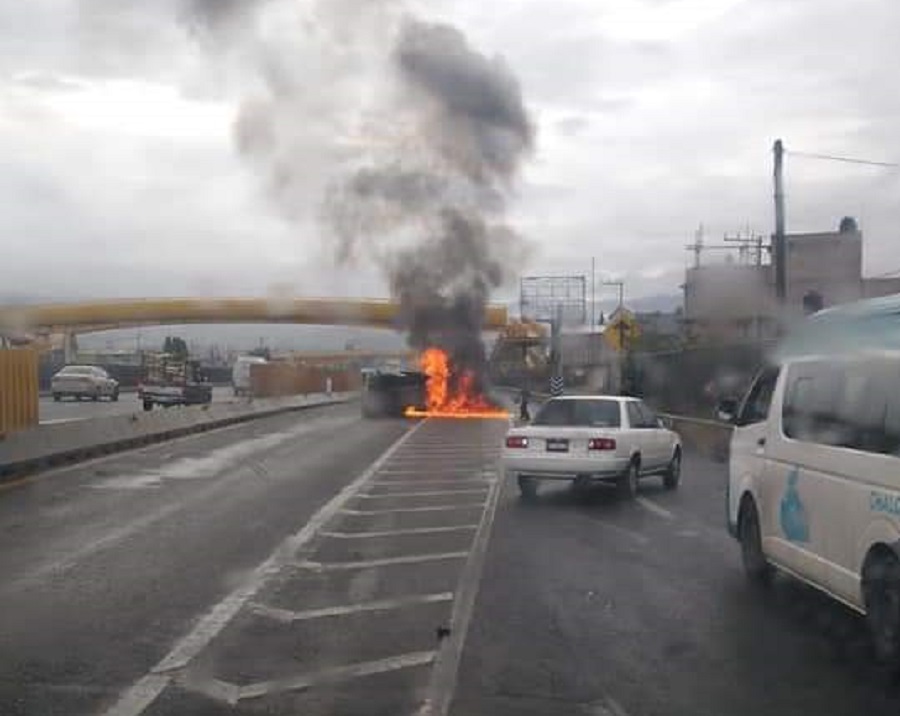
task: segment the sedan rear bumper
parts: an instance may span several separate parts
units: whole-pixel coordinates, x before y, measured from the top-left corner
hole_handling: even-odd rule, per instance
[[[519,476],[550,480],[573,480],[587,478],[597,480],[614,480],[624,473],[629,464],[629,459],[620,457],[602,458],[567,458],[536,456],[504,456],[502,462],[507,475],[519,477]]]

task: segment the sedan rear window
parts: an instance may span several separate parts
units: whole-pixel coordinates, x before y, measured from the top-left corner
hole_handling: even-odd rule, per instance
[[[609,400],[590,400],[554,399],[545,404],[533,421],[533,425],[584,427],[598,427],[609,428],[620,427],[620,406],[617,401]]]
[[[60,371],[60,375],[91,375],[93,372],[93,368],[89,366],[67,366]]]

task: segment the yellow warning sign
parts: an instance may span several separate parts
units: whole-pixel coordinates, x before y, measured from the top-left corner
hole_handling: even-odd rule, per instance
[[[611,347],[617,351],[621,351],[623,347],[623,342],[625,348],[631,347],[639,339],[641,334],[639,326],[633,316],[627,313],[614,316],[609,324],[604,328],[604,338]]]

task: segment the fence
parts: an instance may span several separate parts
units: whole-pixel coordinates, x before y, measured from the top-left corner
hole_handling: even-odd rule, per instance
[[[345,369],[331,369],[288,362],[274,362],[269,364],[251,365],[250,370],[251,393],[254,397],[263,398],[326,392],[329,386],[332,392],[346,392],[359,390],[361,378],[359,370]]]
[[[0,349],[0,438],[12,432],[37,425],[39,420],[38,362],[38,354],[34,351],[26,349]]]

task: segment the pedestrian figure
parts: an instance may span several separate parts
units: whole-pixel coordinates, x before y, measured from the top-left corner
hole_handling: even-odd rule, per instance
[[[529,394],[527,388],[523,388],[520,395],[520,420],[527,422],[530,422],[530,415],[528,407]]]

